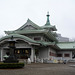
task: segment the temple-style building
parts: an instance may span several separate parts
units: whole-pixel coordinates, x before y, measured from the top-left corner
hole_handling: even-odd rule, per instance
[[[32,63],[33,62],[35,61],[35,56],[36,58],[36,59],[40,59],[40,60],[42,59],[51,60],[59,58],[67,60],[71,60],[73,56],[75,48],[75,42],[60,42],[56,39],[57,35],[56,31],[57,31],[56,27],[53,25],[51,25],[49,18],[50,14],[49,16],[49,13],[47,13],[47,21],[45,25],[43,26],[39,26],[33,22],[32,22],[29,18],[25,24],[16,30],[12,31],[5,31],[6,35],[7,34],[6,36],[1,38],[0,41],[0,61],[3,61],[4,60],[3,56],[7,53],[11,54],[10,53],[10,51],[8,46],[8,42],[12,36],[13,36],[13,37],[16,42],[15,46],[16,46],[15,50],[14,51],[15,56],[19,59],[23,59],[30,58]]]

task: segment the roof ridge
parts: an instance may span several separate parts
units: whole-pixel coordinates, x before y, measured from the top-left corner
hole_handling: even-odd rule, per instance
[[[16,30],[21,30],[23,28],[27,25],[28,22],[30,26],[31,25],[36,28],[39,29],[43,29],[41,27],[36,24],[28,18],[27,22],[18,29]]]

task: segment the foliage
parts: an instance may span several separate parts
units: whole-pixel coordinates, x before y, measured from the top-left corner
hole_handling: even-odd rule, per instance
[[[0,69],[6,69],[11,68],[12,69],[19,68],[23,68],[24,67],[24,63],[0,63]]]

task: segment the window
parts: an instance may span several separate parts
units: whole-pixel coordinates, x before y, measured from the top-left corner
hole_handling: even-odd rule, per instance
[[[62,57],[62,54],[57,54],[57,57]]]
[[[56,54],[52,52],[50,52],[50,56],[56,56]]]
[[[70,54],[64,54],[64,57],[70,57]]]
[[[41,37],[34,37],[34,40],[38,41],[41,40]]]

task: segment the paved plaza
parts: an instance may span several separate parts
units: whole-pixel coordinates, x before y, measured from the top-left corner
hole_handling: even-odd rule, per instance
[[[25,67],[21,69],[0,69],[0,75],[75,75],[75,67],[70,67],[70,65],[75,65],[73,63],[67,64],[44,64],[36,63],[38,64],[31,63],[33,64],[27,65]]]

